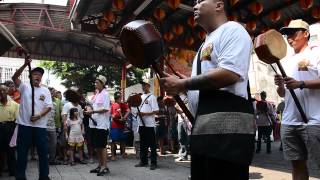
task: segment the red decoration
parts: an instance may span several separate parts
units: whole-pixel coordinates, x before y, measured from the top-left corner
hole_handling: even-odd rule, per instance
[[[166,32],[163,36],[166,41],[171,41],[173,39],[174,35],[170,32]]]
[[[246,29],[251,30],[249,31],[254,31],[255,30],[257,26],[256,27],[256,22],[255,21],[251,21],[247,23],[246,24]]]
[[[174,9],[178,8],[181,2],[179,1],[181,0],[167,0],[168,6],[173,9]]]
[[[106,11],[105,13],[104,11],[103,18],[104,20],[108,22],[112,22],[114,18],[114,13],[111,11]]]
[[[240,0],[230,0],[230,4],[231,6],[235,6],[239,1]]]
[[[269,15],[269,17],[272,22],[276,22],[280,20],[281,18],[281,12],[278,10],[274,10],[276,11],[272,11]]]
[[[189,16],[187,21],[188,25],[190,25],[192,28],[196,26],[197,24],[194,19],[194,16],[190,16],[190,18]]]
[[[255,2],[249,5],[249,9],[251,10],[254,15],[259,15],[263,10],[263,5],[262,4],[258,2]]]
[[[125,6],[125,4],[124,0],[113,0],[112,7],[118,10],[123,10]]]
[[[189,46],[190,46],[194,43],[194,39],[191,37],[189,37],[185,39],[185,43]]]
[[[174,25],[172,29],[175,34],[177,35],[181,35],[184,31],[184,27],[183,26],[179,24],[180,25]]]
[[[320,19],[320,6],[316,7],[314,7],[312,11],[312,17],[314,17],[316,19]]]
[[[202,31],[198,32],[198,37],[202,40],[204,40],[206,37],[206,32],[205,31]]]
[[[157,8],[154,12],[153,14],[155,18],[159,21],[163,20],[163,18],[164,18],[166,14],[164,10],[160,8]]]
[[[299,1],[300,3],[300,7],[305,10],[306,10],[312,7],[313,5],[313,1],[315,0],[301,0]]]

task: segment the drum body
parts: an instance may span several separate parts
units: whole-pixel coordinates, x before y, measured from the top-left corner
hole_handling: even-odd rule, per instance
[[[142,20],[137,20],[131,22],[124,26],[121,32],[120,37],[121,46],[124,53],[127,59],[132,65],[143,69],[145,68],[149,68],[151,64],[156,63],[163,54],[164,49],[164,45],[160,34],[153,24],[150,22]]]

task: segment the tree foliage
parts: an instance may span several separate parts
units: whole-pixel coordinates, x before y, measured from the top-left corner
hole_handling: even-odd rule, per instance
[[[46,61],[42,61],[40,66],[46,69],[51,71],[51,73],[62,79],[61,84],[68,88],[75,86],[80,88],[84,90],[84,92],[89,92],[94,90],[94,84],[95,78],[99,75],[104,75],[107,79],[107,83],[108,87],[119,89],[121,81],[121,66],[117,65],[100,66],[96,65],[89,66],[89,65],[78,64],[72,63],[62,62]],[[126,83],[128,87],[135,84],[142,80],[142,76],[144,72],[144,70],[136,68],[130,68],[127,72]]]

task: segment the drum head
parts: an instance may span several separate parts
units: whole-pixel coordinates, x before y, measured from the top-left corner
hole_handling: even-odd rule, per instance
[[[271,64],[276,62],[285,57],[287,52],[287,46],[282,34],[277,31],[273,29],[272,29],[256,37],[254,43],[255,52],[260,60],[268,64]]]

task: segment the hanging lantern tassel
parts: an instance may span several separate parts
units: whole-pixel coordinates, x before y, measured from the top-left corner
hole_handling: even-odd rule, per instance
[[[198,34],[199,39],[204,40],[206,37],[206,32],[204,31],[199,31]]]
[[[272,11],[269,15],[270,20],[275,23],[276,22],[280,20],[281,18],[281,12],[278,10],[274,11]]]
[[[312,17],[316,19],[320,19],[320,6],[316,7],[314,7],[312,11]]]
[[[189,16],[187,22],[189,26],[193,28],[194,27],[197,25],[194,19],[194,16],[190,16],[190,18]]]
[[[112,7],[118,10],[123,10],[125,6],[125,4],[124,0],[113,0],[112,6],[114,6]]]
[[[104,11],[103,18],[104,20],[108,22],[112,22],[114,19],[114,13],[111,11],[106,11],[105,13]]]
[[[257,26],[256,27],[256,22],[254,21],[248,21],[250,22],[246,23],[246,28],[251,31],[254,31],[255,30]]]
[[[174,36],[171,32],[166,32],[163,37],[164,37],[164,38],[167,42],[172,40]]]
[[[178,8],[181,2],[180,0],[167,0],[167,3],[169,7],[175,10],[177,8]]]
[[[312,7],[313,5],[313,1],[315,0],[300,0],[300,7],[304,10],[306,10]]]
[[[155,18],[159,21],[163,20],[166,14],[164,10],[160,8],[157,8],[154,12],[153,14]]]
[[[258,15],[263,11],[263,5],[262,4],[258,2],[253,2],[255,3],[250,4],[249,8],[252,12],[253,14],[257,16]]]
[[[194,39],[192,37],[188,37],[187,39],[186,37],[185,43],[189,46],[190,46],[194,43]]]
[[[182,34],[184,30],[183,26],[179,24],[180,25],[176,25],[172,27],[174,28],[172,29],[175,34],[177,35],[181,35]]]

